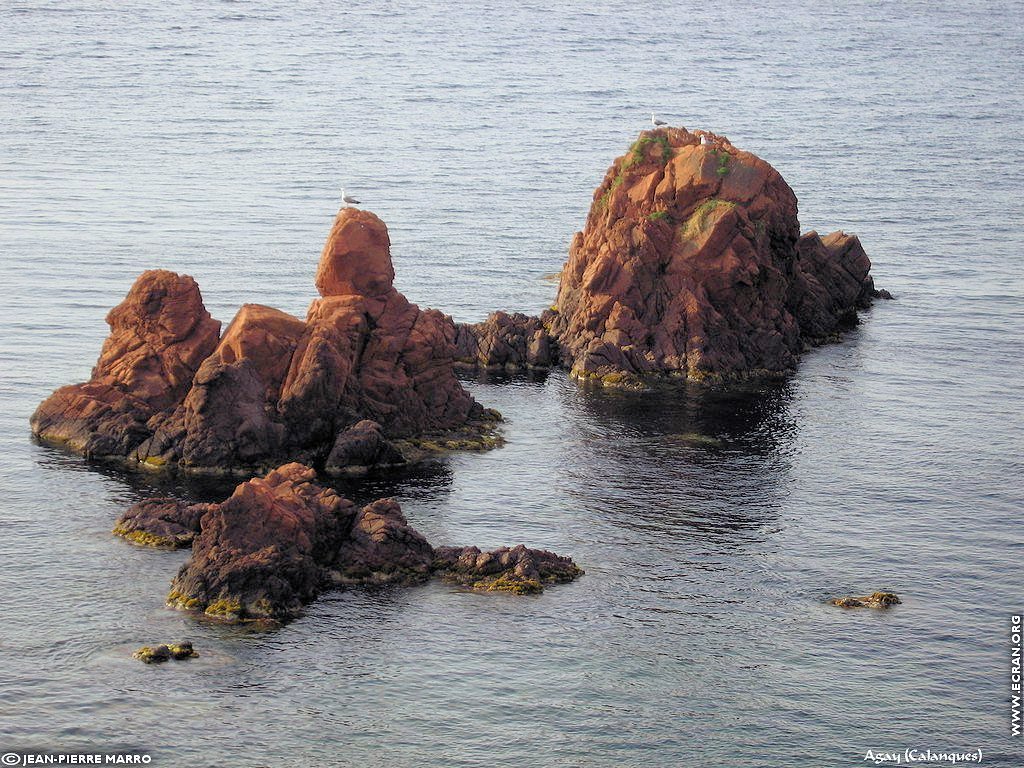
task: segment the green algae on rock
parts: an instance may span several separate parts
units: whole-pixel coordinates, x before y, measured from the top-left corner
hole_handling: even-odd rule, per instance
[[[113,533],[137,545],[158,548],[175,549],[189,547],[200,527],[200,518],[212,506],[207,504],[189,504],[173,498],[150,498],[133,505],[121,515],[113,529]]]
[[[170,660],[182,660],[195,657],[199,655],[193,648],[192,643],[188,641],[177,643],[161,644],[153,646],[143,646],[132,654],[134,658],[147,664],[160,663]]]

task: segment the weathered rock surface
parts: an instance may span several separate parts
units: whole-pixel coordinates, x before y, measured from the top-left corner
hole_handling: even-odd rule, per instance
[[[383,429],[379,423],[371,420],[362,420],[338,434],[325,463],[325,471],[329,474],[341,474],[347,472],[356,472],[372,466],[400,464],[404,461],[403,455],[384,437]]]
[[[571,580],[583,572],[568,558],[520,546],[484,554],[475,548],[434,548],[409,525],[396,501],[384,498],[358,509],[353,503],[318,485],[314,469],[293,462],[240,485],[226,502],[208,506],[201,519],[201,530],[194,539],[192,559],[182,567],[174,580],[166,602],[173,607],[198,611],[228,621],[285,621],[296,616],[323,589],[336,586],[421,583],[434,575],[480,590],[502,590],[520,594],[542,591],[542,586]],[[154,508],[167,501],[154,499]]]
[[[203,514],[211,509],[213,505],[207,504],[189,504],[173,498],[152,498],[141,501],[129,508],[118,520],[112,532],[138,545],[162,548],[185,548],[191,546],[194,538],[200,529],[200,521]]]
[[[209,318],[193,278],[163,271],[148,272],[141,276],[123,303],[109,314],[111,332],[90,382],[60,389],[39,406],[31,421],[34,435],[61,442],[89,456],[122,458],[157,467],[172,466],[195,472],[250,472],[295,459],[338,472],[407,460],[393,441],[431,440],[450,434],[488,448],[497,413],[483,409],[461,386],[454,374],[456,327],[448,317],[434,310],[420,310],[394,288],[388,231],[383,222],[371,213],[346,207],[338,214],[320,260],[315,283],[323,297],[312,302],[305,321],[264,305],[244,304],[220,339],[220,323]]]
[[[888,592],[875,592],[870,595],[865,597],[842,597],[829,600],[830,604],[840,607],[847,608],[869,607],[872,608],[887,608],[893,605],[899,604],[903,601],[894,593]]]
[[[812,232],[800,237],[796,195],[772,166],[750,153],[737,149],[723,136],[675,127],[643,132],[627,153],[615,161],[596,191],[584,230],[574,236],[561,277],[556,305],[537,318],[495,314],[482,323],[461,326],[457,343],[460,364],[482,367],[528,367],[536,365],[527,349],[547,347],[553,361],[571,370],[575,376],[615,385],[631,385],[652,374],[697,379],[779,373],[794,367],[797,355],[809,346],[828,340],[856,321],[856,310],[867,306],[875,295],[869,260],[856,237],[838,231],[823,238]]]
[[[443,578],[481,591],[505,591],[517,594],[531,594],[541,592],[545,585],[569,582],[584,573],[570,558],[546,551],[527,549],[523,544],[512,548],[505,547],[489,552],[482,552],[478,547],[442,547],[435,550],[434,570]]]

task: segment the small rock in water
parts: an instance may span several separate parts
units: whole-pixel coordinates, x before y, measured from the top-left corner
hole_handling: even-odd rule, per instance
[[[833,599],[828,602],[833,605],[845,608],[856,608],[860,607],[881,608],[887,608],[893,605],[900,604],[902,601],[895,593],[879,591],[865,597],[842,597]]]
[[[194,650],[191,642],[185,641],[180,643],[164,644],[153,646],[143,646],[133,654],[133,657],[148,664],[165,662],[171,659],[180,660],[198,656]]]
[[[476,591],[500,591],[520,595],[541,593],[545,585],[570,582],[585,572],[569,558],[546,551],[527,548],[521,545],[511,548],[505,547],[489,552],[482,552],[478,547],[440,547],[435,550],[434,570],[444,580],[461,584]]]

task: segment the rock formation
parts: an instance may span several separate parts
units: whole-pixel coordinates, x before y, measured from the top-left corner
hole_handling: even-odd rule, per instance
[[[295,615],[318,594],[326,579],[326,568],[350,530],[357,511],[353,503],[315,484],[315,471],[295,462],[239,485],[229,498],[203,515],[201,530],[194,541],[192,557],[175,577],[168,600],[170,606],[196,610],[227,619],[285,619]]]
[[[313,302],[304,321],[267,306],[245,304],[220,338],[220,323],[209,317],[193,278],[164,271],[144,272],[123,302],[108,315],[111,332],[89,382],[61,388],[39,406],[31,421],[34,434],[93,457],[126,459],[157,467],[172,466],[195,472],[250,472],[294,459],[340,472],[381,464],[394,464],[419,455],[422,445],[483,448],[496,443],[490,432],[499,415],[480,406],[462,387],[454,375],[456,329],[450,318],[435,310],[420,310],[395,289],[387,226],[372,213],[347,207],[338,214],[322,254],[315,280],[321,297]]]
[[[360,509],[333,491],[317,484],[314,469],[293,462],[237,486],[232,496],[221,504],[203,505],[200,529],[193,542],[193,555],[174,578],[167,602],[172,607],[198,611],[227,621],[285,621],[296,616],[322,589],[334,586],[422,583],[435,575],[473,589],[521,594],[540,592],[545,585],[570,581],[583,573],[569,558],[520,546],[483,553],[475,547],[434,549],[406,520],[398,504],[392,499],[380,499]],[[166,521],[160,515],[134,515],[138,532],[158,533]],[[153,509],[167,506],[167,499],[152,500]],[[158,528],[147,531],[147,521]]]
[[[584,231],[575,235],[561,277],[556,304],[537,318],[496,314],[481,324],[459,326],[459,363],[489,367],[534,367],[544,357],[531,351],[546,348],[548,358],[571,370],[575,376],[615,384],[635,384],[650,373],[696,379],[782,372],[793,367],[798,353],[856,322],[856,309],[866,307],[876,294],[869,272],[870,262],[856,237],[838,231],[821,239],[814,231],[800,237],[796,196],[775,169],[762,160],[733,146],[725,137],[675,127],[643,132],[627,153],[615,161],[595,193]]]
[[[212,319],[203,305],[198,286],[192,278],[161,270],[146,271],[138,278],[125,300],[109,312],[106,319],[111,330],[88,382],[59,388],[37,410],[30,421],[34,433],[90,456],[127,455],[151,434],[150,420],[174,407],[184,398],[201,363],[212,353],[218,342],[221,323]]]

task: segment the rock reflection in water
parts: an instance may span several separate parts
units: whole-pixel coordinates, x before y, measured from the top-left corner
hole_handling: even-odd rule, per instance
[[[594,508],[625,525],[664,531],[684,529],[704,535],[729,537],[729,531],[750,530],[771,524],[782,501],[789,467],[788,453],[797,429],[788,411],[790,392],[785,381],[739,387],[710,389],[692,385],[661,389],[656,395],[589,388],[565,391],[566,410],[574,415],[579,438],[557,471],[571,482],[571,492],[581,505]]]

